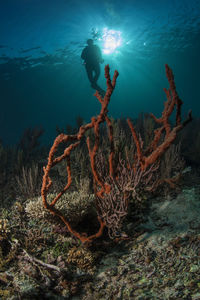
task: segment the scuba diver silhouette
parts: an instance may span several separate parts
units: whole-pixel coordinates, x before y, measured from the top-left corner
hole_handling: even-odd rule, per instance
[[[100,63],[103,63],[104,61],[102,58],[101,52],[100,48],[96,45],[93,44],[93,40],[92,39],[88,39],[87,42],[88,46],[85,47],[82,52],[81,57],[84,61],[84,63],[88,78],[91,83],[91,87],[98,90],[101,94],[106,93],[97,85],[97,81],[100,75]]]

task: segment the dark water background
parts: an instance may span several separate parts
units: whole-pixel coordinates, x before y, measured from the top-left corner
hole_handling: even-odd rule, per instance
[[[97,99],[93,96],[94,92],[89,83],[80,56],[88,38],[92,38],[93,27],[99,32],[104,28],[112,29],[121,31],[123,42],[117,53],[103,56],[105,61],[101,68],[100,85],[105,88],[104,72],[103,68],[105,64],[110,64],[112,75],[116,68],[120,74],[117,80],[117,85],[109,106],[109,115],[115,118],[126,117],[136,118],[140,112],[152,112],[158,116],[162,111],[165,98],[163,88],[168,86],[164,67],[166,63],[173,69],[178,93],[183,102],[183,115],[191,108],[194,116],[199,117],[200,111],[200,1],[194,0],[152,0],[112,1],[104,0],[100,1],[68,0],[7,0],[0,3],[0,138],[4,144],[13,144],[18,142],[25,129],[29,127],[42,126],[45,130],[43,139],[45,143],[52,143],[56,133],[56,126],[64,127],[68,124],[75,125],[76,117],[80,115],[87,122],[99,112],[100,105]],[[102,47],[102,41],[97,41],[98,46]]]

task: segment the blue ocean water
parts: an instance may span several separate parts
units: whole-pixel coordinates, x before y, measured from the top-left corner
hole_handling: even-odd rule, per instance
[[[99,83],[102,88],[106,88],[103,67],[109,63],[112,75],[117,68],[119,74],[116,87],[109,106],[109,115],[115,118],[126,117],[136,118],[140,112],[152,112],[158,117],[162,111],[165,98],[163,88],[168,86],[164,67],[166,63],[173,69],[178,93],[183,102],[183,116],[191,108],[194,116],[199,117],[200,113],[200,0],[194,0],[104,0],[100,1],[68,0],[7,0],[0,2],[0,99],[1,103],[0,114],[0,139],[6,144],[16,144],[26,128],[31,127],[42,126],[45,130],[44,141],[51,144],[56,134],[56,126],[63,128],[68,124],[75,125],[76,116],[81,116],[87,123],[93,115],[97,115],[100,109],[100,105],[98,101],[93,95],[95,91],[91,88],[80,56],[88,38],[93,38],[95,42],[102,50],[104,62],[101,66],[101,73]],[[120,32],[120,44],[113,52],[108,54],[104,53],[104,45],[103,34],[111,31]]]

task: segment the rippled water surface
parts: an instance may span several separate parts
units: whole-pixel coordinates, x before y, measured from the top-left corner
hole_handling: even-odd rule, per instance
[[[120,74],[117,82],[117,86],[109,107],[109,113],[114,117],[136,117],[141,112],[161,113],[165,96],[163,92],[163,87],[168,87],[164,66],[167,62],[173,70],[179,94],[184,103],[183,110],[185,114],[190,107],[195,115],[199,117],[200,107],[200,94],[199,90],[200,78],[199,72],[200,64],[199,56],[200,50],[200,1],[194,0],[161,0],[98,1],[62,0],[57,1],[49,0],[8,0],[0,2],[0,97],[1,101],[0,120],[0,138],[6,143],[15,143],[26,128],[40,125],[44,127],[46,141],[51,142],[56,133],[56,125],[64,127],[68,124],[75,124],[76,117],[80,115],[87,121],[94,115],[98,113],[100,106],[88,81],[80,56],[88,38],[93,38],[103,52],[104,46],[103,32],[111,30],[120,32],[121,44],[110,54],[103,53],[104,62],[101,69],[100,85],[105,88],[105,84],[103,68],[105,64],[110,64],[112,75],[116,68]]]

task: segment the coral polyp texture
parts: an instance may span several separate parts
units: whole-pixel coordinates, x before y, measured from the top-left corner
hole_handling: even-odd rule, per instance
[[[90,123],[80,126],[79,130],[77,134],[71,135],[61,134],[57,136],[49,153],[47,166],[44,168],[44,172],[41,193],[44,207],[52,214],[59,217],[65,224],[69,232],[78,238],[83,243],[89,243],[102,235],[105,227],[107,227],[110,237],[115,236],[118,230],[120,230],[123,219],[127,215],[129,202],[135,188],[141,180],[146,180],[146,184],[152,183],[149,190],[154,188],[153,176],[160,158],[174,141],[179,131],[192,119],[190,111],[187,118],[182,123],[181,118],[181,110],[182,102],[177,93],[173,73],[169,66],[165,64],[166,74],[169,84],[169,89],[164,89],[167,99],[164,104],[164,107],[161,118],[156,118],[152,113],[151,116],[158,125],[154,132],[154,137],[146,149],[143,149],[143,142],[137,133],[130,119],[127,120],[136,148],[136,150],[133,154],[133,162],[131,165],[128,160],[116,159],[115,154],[115,147],[112,122],[108,116],[108,106],[113,92],[115,88],[117,78],[119,74],[115,71],[112,81],[110,77],[110,70],[109,65],[105,65],[105,75],[107,88],[104,99],[97,90],[95,95],[101,105],[100,113],[96,117],[92,117]],[[61,198],[64,193],[68,191],[72,183],[71,164],[70,156],[73,150],[84,140],[85,134],[89,129],[94,131],[94,139],[93,143],[87,136],[87,145],[93,179],[97,217],[99,222],[99,229],[95,234],[89,235],[85,233],[81,234],[73,229],[67,217],[56,206],[57,201]],[[67,182],[64,188],[55,197],[49,204],[48,200],[48,196],[52,181],[50,175],[51,168],[66,159],[67,177]],[[99,159],[100,147],[100,124],[106,123],[108,132],[108,136],[110,147],[109,153]],[[56,157],[59,145],[63,143],[68,143],[62,154]],[[175,109],[176,115],[175,124],[171,125],[169,119]],[[102,167],[107,168],[105,172],[102,172]],[[106,172],[106,177],[102,174]]]

